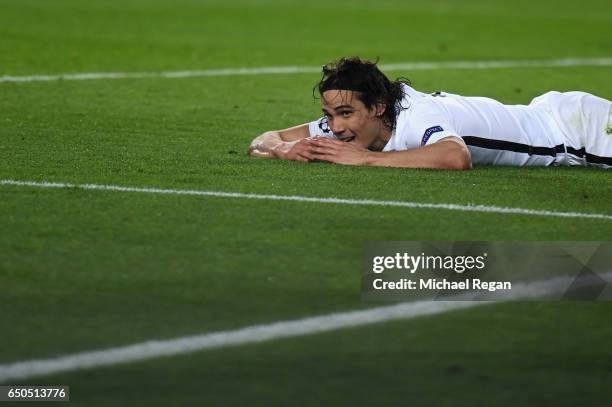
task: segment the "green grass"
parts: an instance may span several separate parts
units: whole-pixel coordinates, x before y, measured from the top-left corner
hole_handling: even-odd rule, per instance
[[[611,379],[609,337],[600,327],[608,322],[608,304],[557,304],[553,306],[520,304],[490,306],[407,322],[395,322],[328,334],[198,354],[137,364],[119,368],[106,368],[79,374],[79,387],[71,389],[73,396],[88,405],[108,405],[116,402],[119,392],[125,405],[136,404],[145,397],[149,405],[187,404],[239,406],[252,403],[271,405],[429,405],[456,406],[489,405],[514,406],[518,404],[574,406],[584,403],[605,404],[609,394],[609,383]],[[57,384],[74,382],[76,375],[60,375],[52,381]],[[147,383],[145,389],[133,383]]]
[[[0,363],[175,337],[370,306],[359,301],[362,243],[369,240],[611,240],[612,221],[424,210],[74,190],[49,190],[2,185],[0,189]],[[0,83],[0,179],[30,180],[314,196],[491,205],[610,214],[612,184],[609,172],[579,168],[479,168],[466,172],[352,167],[252,159],[244,154],[250,140],[265,130],[282,128],[316,119],[321,109],[310,93],[318,74],[297,74],[176,79],[143,79]],[[611,377],[609,316],[612,309],[608,303],[513,303],[325,334],[34,379],[30,383],[71,385],[72,399],[84,405],[253,404],[351,405],[355,404],[426,405],[602,405]],[[610,57],[608,1],[562,2],[409,1],[341,2],[101,1],[0,1],[0,76],[86,72],[159,71],[253,66],[318,65],[341,55],[379,56],[382,62]],[[391,76],[408,76],[419,90],[490,96],[508,103],[524,103],[549,90],[584,90],[611,99],[610,67],[391,72]]]

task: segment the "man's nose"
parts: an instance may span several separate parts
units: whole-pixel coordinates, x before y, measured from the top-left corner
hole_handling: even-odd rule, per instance
[[[341,135],[344,131],[345,133],[346,128],[342,122],[341,120],[333,120],[328,124],[330,124],[330,128],[334,134],[339,135]]]

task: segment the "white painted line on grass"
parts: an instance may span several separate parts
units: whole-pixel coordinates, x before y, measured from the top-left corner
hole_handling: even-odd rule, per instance
[[[79,370],[127,363],[196,352],[204,350],[264,342],[273,340],[327,332],[389,321],[412,319],[418,317],[438,314],[493,303],[497,301],[441,301],[422,300],[356,311],[341,312],[295,320],[250,326],[239,329],[178,338],[166,340],[154,340],[118,347],[66,355],[48,359],[29,360],[0,365],[0,382],[24,380],[35,377]],[[575,277],[560,276],[545,280],[513,284],[513,289],[504,297],[508,299],[539,298],[562,293],[575,281]],[[603,281],[610,282],[612,272],[598,275]],[[468,293],[455,298],[473,298],[473,294]]]
[[[321,73],[321,67],[311,66],[283,66],[279,67],[251,67],[179,71],[157,72],[108,72],[86,73],[71,73],[23,76],[0,76],[0,82],[28,82],[41,81],[115,79],[166,78],[210,77],[252,75],[296,74],[301,73]],[[381,64],[380,68],[384,71],[404,71],[454,69],[480,70],[487,69],[518,68],[563,67],[598,66],[612,66],[612,57],[603,57],[599,58],[572,58],[541,60],[506,60],[421,62],[386,64]]]
[[[261,194],[213,191],[148,188],[112,185],[88,184],[77,184],[11,180],[0,180],[0,185],[8,185],[58,189],[73,188],[88,190],[99,190],[123,192],[184,195],[263,200],[305,202],[350,205],[383,206],[422,209],[439,209],[455,211],[508,214],[569,218],[577,218],[607,220],[612,220],[612,215],[606,214],[575,212],[566,212],[510,207],[503,207],[483,205],[434,203],[425,203],[405,201],[393,201],[358,199],[327,198],[300,196],[293,196]]]
[[[0,366],[0,383],[10,380],[21,380],[44,375],[125,363],[194,352],[203,350],[261,342],[304,335],[308,335],[387,321],[412,318],[420,316],[430,315],[473,306],[480,303],[465,301],[450,302],[436,301],[421,301],[371,309],[363,311],[343,312],[291,321],[287,321],[251,326],[240,329],[166,340],[148,341],[127,346],[80,353],[49,359],[24,361]]]

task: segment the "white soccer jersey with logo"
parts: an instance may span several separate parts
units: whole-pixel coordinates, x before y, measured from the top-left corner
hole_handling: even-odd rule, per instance
[[[406,95],[402,102],[404,109],[400,112],[393,134],[383,151],[401,151],[431,144],[450,136],[460,136],[468,146],[473,164],[522,166],[531,165],[539,166],[556,165],[585,165],[589,146],[588,133],[602,133],[592,135],[591,149],[595,162],[604,166],[612,165],[612,136],[604,137],[605,130],[610,112],[610,102],[582,92],[572,92],[568,93],[550,92],[533,100],[530,105],[506,105],[487,97],[469,97],[439,92],[433,95],[421,93],[405,85],[404,90]],[[570,127],[579,120],[571,119],[566,107],[569,99],[575,99],[571,106],[579,114],[588,109],[595,117],[582,117],[582,122],[590,121],[592,129]],[[325,118],[310,123],[310,134],[331,137],[335,137],[325,126]]]

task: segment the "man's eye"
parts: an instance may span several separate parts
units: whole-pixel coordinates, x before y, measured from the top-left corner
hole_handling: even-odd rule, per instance
[[[344,112],[339,113],[344,117],[349,117],[352,113],[353,112],[346,111]]]

